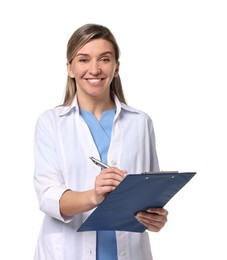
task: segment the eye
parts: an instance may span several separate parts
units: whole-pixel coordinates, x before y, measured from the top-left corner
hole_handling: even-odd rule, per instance
[[[103,57],[99,60],[102,62],[106,63],[110,61],[110,58],[106,57]]]
[[[79,62],[82,63],[87,63],[88,61],[88,59],[82,58],[84,59],[79,59]]]

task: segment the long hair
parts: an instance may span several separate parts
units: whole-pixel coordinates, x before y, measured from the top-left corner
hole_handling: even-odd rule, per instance
[[[116,62],[119,62],[120,51],[119,47],[114,36],[110,30],[106,27],[101,25],[95,24],[85,24],[79,28],[73,33],[68,42],[67,47],[67,62],[70,64],[78,52],[85,44],[94,39],[104,39],[112,43],[114,49]],[[67,106],[71,104],[76,94],[77,89],[76,84],[76,80],[68,75],[67,80],[65,93],[64,97],[63,106]],[[111,99],[114,100],[114,93],[120,101],[126,104],[126,101],[124,95],[120,77],[118,73],[118,77],[114,77],[110,85],[110,90]]]

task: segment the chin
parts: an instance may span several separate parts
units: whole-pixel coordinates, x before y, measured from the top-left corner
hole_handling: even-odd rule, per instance
[[[106,91],[100,88],[95,88],[97,89],[94,89],[88,93],[92,96],[97,97],[105,96],[106,95]]]

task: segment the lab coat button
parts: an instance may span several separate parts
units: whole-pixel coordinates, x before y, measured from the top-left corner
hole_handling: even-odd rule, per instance
[[[121,256],[125,256],[125,251],[120,251],[119,254]]]
[[[111,163],[111,165],[115,166],[116,164],[117,166],[117,162],[114,160],[112,160]]]

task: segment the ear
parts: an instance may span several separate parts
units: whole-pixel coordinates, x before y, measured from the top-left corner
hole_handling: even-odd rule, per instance
[[[68,61],[67,63],[67,70],[69,77],[74,78],[76,77],[74,75],[71,68],[71,65]]]
[[[118,62],[117,60],[116,68],[114,73],[114,77],[117,77],[119,72],[120,64],[119,60]]]

